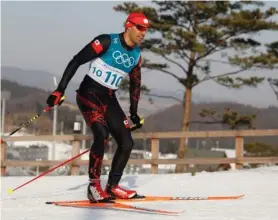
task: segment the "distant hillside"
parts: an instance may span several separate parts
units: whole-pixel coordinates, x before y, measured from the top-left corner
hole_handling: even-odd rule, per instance
[[[1,66],[1,74],[2,80],[6,80],[20,84],[20,86],[26,86],[50,92],[50,91],[54,90],[54,86],[53,79],[54,74],[48,72],[37,70],[26,70],[16,67],[5,66]],[[139,109],[141,114],[145,116],[152,114],[157,111],[163,108],[168,107],[178,102],[169,99],[166,100],[164,99],[154,97],[152,98],[156,103],[153,105],[149,103],[149,97],[143,96],[142,94]],[[67,99],[68,102],[75,103],[76,90],[80,84],[72,80],[69,84],[66,91]],[[127,110],[129,105],[128,100],[128,94],[121,93],[121,95],[118,94],[118,97],[121,97],[120,102],[123,108]],[[178,93],[153,89],[153,93],[161,95],[168,95],[175,96],[179,99],[181,94]],[[203,98],[194,95],[193,100],[197,102],[202,100]],[[56,76],[58,83],[60,80],[61,76]],[[17,98],[17,96],[13,96],[13,98]],[[30,92],[28,95],[32,94]]]
[[[220,113],[224,111],[225,108],[229,108],[236,111],[240,114],[253,114],[257,115],[254,125],[257,129],[278,129],[278,108],[274,106],[266,108],[257,108],[253,106],[249,105],[245,105],[232,102],[212,102],[208,103],[192,104],[191,115],[191,121],[208,121],[199,116],[199,112],[203,109],[209,109],[214,110]],[[177,104],[148,117],[146,121],[145,131],[173,131],[181,129],[182,116],[183,112],[183,107]],[[192,124],[190,130],[204,130],[211,129],[216,130],[223,129],[223,125],[206,124],[200,125]],[[167,124],[167,126],[160,126],[163,124]]]
[[[10,131],[27,120],[42,108],[46,106],[45,102],[50,92],[41,89],[24,86],[17,83],[2,79],[1,82],[2,90],[7,90],[11,92],[11,99],[7,103],[6,131]],[[150,104],[145,100],[140,100],[139,113],[145,112],[147,116],[144,127],[139,131],[176,131],[180,130],[181,126],[183,109],[181,105],[176,105],[169,107],[169,105],[161,103]],[[251,106],[228,102],[201,103],[192,105],[191,121],[200,121],[204,120],[197,114],[203,109],[213,109],[220,113],[227,107],[233,110],[237,111],[241,114],[257,114],[254,126],[258,129],[278,129],[278,107],[258,108]],[[80,114],[75,103],[65,102],[58,109],[58,134],[63,126],[64,133],[72,133],[73,124],[75,120],[76,116]],[[191,139],[189,143],[191,147],[207,148],[219,146],[219,147],[234,148],[234,139],[213,138],[215,139]],[[52,112],[42,116],[28,127],[29,131],[40,134],[50,134],[52,130]],[[177,152],[178,139],[172,140],[160,140],[160,150],[163,152]],[[216,124],[192,124],[189,130],[216,130],[229,129],[225,126]],[[278,137],[269,137],[265,138],[246,138],[245,142],[256,141],[260,141],[274,146],[278,146]],[[129,104],[127,100],[120,100],[121,105],[128,115]],[[136,141],[137,148],[142,148],[144,143]]]
[[[59,82],[62,76],[56,76],[53,74],[45,71],[37,70],[29,70],[11,66],[1,66],[1,79],[7,80],[13,82],[15,82],[23,86],[27,86],[40,89],[47,91],[52,91],[54,88],[53,77],[55,76],[57,78],[57,82]],[[146,116],[152,114],[157,111],[178,103],[178,102],[172,99],[164,99],[156,97],[152,97],[154,103],[152,106],[149,102],[149,97],[143,96],[142,94],[141,98],[139,108],[141,114]],[[152,88],[150,93],[162,96],[171,96],[181,100],[183,97],[183,92],[170,90],[166,87],[165,90],[160,89]],[[66,91],[67,99],[70,103],[75,103],[76,90],[79,86],[79,82],[73,81],[77,79],[76,78],[70,81],[70,82]],[[197,94],[193,93],[192,99],[194,103],[198,103],[212,100],[211,97],[202,97]],[[124,108],[128,106],[128,102],[121,98],[121,103]],[[128,98],[128,94],[121,93],[120,97]]]
[[[2,79],[3,79],[18,83],[21,85],[30,87],[37,88],[47,91],[51,91],[55,88],[53,79],[54,75],[57,79],[58,83],[61,78],[60,76],[56,76],[55,75],[45,71],[35,70],[27,70],[16,67],[5,66],[1,66],[1,74]],[[68,92],[67,90],[68,100],[71,102],[75,101],[74,100],[75,91],[78,87],[78,84],[72,82],[71,81],[69,86],[73,88],[73,89],[70,88]]]
[[[15,127],[24,122],[28,120],[28,119],[46,106],[46,100],[50,93],[50,91],[23,85],[19,83],[10,81],[9,80],[1,79],[1,90],[6,90],[11,92],[11,99],[7,101],[7,113],[8,117],[5,120],[8,131],[12,129],[12,125]],[[76,115],[80,115],[79,109],[77,108],[76,101],[70,102],[71,101],[68,97],[68,93],[66,92],[67,98],[63,105],[58,108],[58,117],[60,123],[64,122],[64,125],[58,125],[58,131],[60,130],[60,126],[64,126],[65,132],[72,132],[73,123],[76,117]],[[155,102],[155,104],[150,104],[148,99],[143,98],[140,100],[139,111],[141,115],[146,116],[154,113],[158,111],[158,109],[163,109],[169,107],[169,104],[165,104],[162,102]],[[32,126],[38,127],[42,126],[45,128],[40,131],[45,134],[51,132],[52,126],[52,110],[49,114],[45,114],[33,123],[32,122]],[[129,108],[129,100],[125,98],[125,100],[118,95],[120,100],[119,101],[124,111],[128,114]],[[28,127],[32,130],[39,130],[38,128]]]
[[[199,112],[203,109],[212,109],[220,113],[223,113],[224,109],[228,107],[232,110],[239,112],[241,114],[253,114],[257,115],[254,125],[256,129],[278,129],[278,107],[261,108],[257,108],[249,105],[244,105],[236,103],[226,102],[216,102],[214,103],[209,103],[193,104],[191,114],[191,121],[208,121],[208,119],[204,119],[199,116]],[[181,105],[175,105],[148,117],[145,121],[145,124],[141,131],[149,132],[168,131],[177,131],[181,129],[183,109]],[[217,147],[230,148],[234,148],[234,138],[212,138],[210,139],[190,139],[189,144],[190,147],[205,148]],[[192,124],[190,127],[190,131],[224,130],[230,129],[227,126],[218,124],[199,124]],[[163,152],[176,152],[178,148],[179,139],[166,139],[164,140],[160,140],[160,150]],[[262,137],[260,138],[245,138],[245,143],[256,141],[262,142],[278,147],[278,137]]]
[[[28,120],[38,112],[43,109],[46,105],[46,100],[49,94],[49,92],[44,91],[44,90],[21,85],[17,83],[1,79],[1,89],[4,90],[10,91],[11,95],[11,99],[6,102],[6,112],[5,125],[6,131],[10,131],[17,127]],[[77,107],[66,101],[59,108],[58,118],[60,122],[64,121],[64,125],[65,132],[72,132],[73,123],[75,118],[75,115],[79,114]],[[51,111],[42,115],[39,119],[34,121],[27,129],[31,132],[43,134],[47,134],[51,133],[52,129],[52,124],[53,112]],[[60,123],[58,129],[58,131],[60,127]]]

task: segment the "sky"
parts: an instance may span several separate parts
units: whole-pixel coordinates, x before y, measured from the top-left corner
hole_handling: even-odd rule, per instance
[[[185,201],[151,202],[140,202],[132,203],[132,205],[153,209],[165,209],[168,211],[185,211],[177,216],[167,216],[129,212],[125,211],[103,210],[81,208],[61,207],[44,203],[47,201],[86,200],[86,193],[88,182],[86,175],[76,176],[44,176],[34,181],[15,191],[10,195],[7,194],[9,188],[13,189],[34,178],[30,176],[16,177],[1,177],[1,210],[2,220],[59,220],[63,219],[70,220],[90,220],[94,219],[103,220],[139,220],[143,219],[158,220],[183,220],[185,219],[196,220],[275,220],[278,216],[278,202],[277,198],[278,194],[278,166],[272,166],[254,169],[214,172],[201,172],[192,177],[190,173],[180,174],[152,174],[124,175],[120,183],[122,187],[133,189],[139,193],[145,195],[164,196],[193,197],[200,196],[204,197],[211,196],[231,196],[245,194],[243,198],[235,200]],[[104,188],[108,177],[103,175],[101,178],[101,183]]]
[[[111,1],[97,2],[99,1],[83,2],[49,1],[43,2],[39,1],[21,2],[6,1],[1,3],[1,64],[7,66],[16,66],[24,69],[41,70],[49,72],[55,75],[62,75],[65,68],[73,56],[97,35],[105,33],[115,33],[123,31],[123,23],[126,17],[124,13],[114,11],[113,7],[121,2]],[[202,96],[213,97],[217,100],[222,99],[232,100],[241,103],[254,105],[264,107],[271,105],[278,105],[278,101],[270,87],[267,83],[258,87],[258,89],[249,88],[238,90],[232,90],[218,85],[213,82],[209,81],[199,85],[193,92]],[[183,89],[174,78],[164,74],[146,70],[143,74],[142,80],[150,89],[155,88],[181,92]],[[88,70],[88,65],[85,64],[79,68],[76,74],[72,80],[79,83]],[[244,76],[253,75],[271,77],[278,73],[274,71],[251,71],[244,73]],[[268,42],[278,38],[278,33],[272,34],[266,33],[258,37],[266,42]],[[212,69],[213,71],[220,70],[220,72],[228,68],[216,63]],[[278,7],[278,2],[267,2],[268,6]],[[150,2],[145,2],[139,1],[138,5],[150,5]],[[178,71],[175,66],[172,71]]]

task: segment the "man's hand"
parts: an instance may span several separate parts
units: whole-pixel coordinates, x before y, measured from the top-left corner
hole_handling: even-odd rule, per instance
[[[130,117],[131,121],[135,124],[136,124],[137,129],[138,128],[141,128],[142,126],[143,125],[139,122],[141,122],[141,118],[137,115],[137,112],[136,114],[132,114]]]
[[[48,98],[46,102],[48,105],[48,106],[52,107],[56,105],[61,105],[64,100],[63,93],[59,91],[55,90],[55,91],[51,93],[51,94]]]

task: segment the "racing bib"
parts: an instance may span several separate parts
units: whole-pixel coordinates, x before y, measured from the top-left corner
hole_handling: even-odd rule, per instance
[[[117,90],[120,84],[120,83],[123,79],[128,73],[125,72],[117,68],[115,68],[105,63],[102,59],[98,58],[91,62],[89,71],[88,76],[89,76],[96,81],[102,85],[108,88],[115,90]]]

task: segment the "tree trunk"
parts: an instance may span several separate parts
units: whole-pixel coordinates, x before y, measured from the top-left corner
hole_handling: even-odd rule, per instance
[[[182,127],[182,131],[187,131],[189,126],[188,121],[189,123],[190,117],[191,105],[192,93],[192,89],[186,88],[185,96],[184,109],[183,120]],[[185,154],[187,151],[186,140],[187,142],[188,138],[181,138],[178,152],[178,159],[183,159],[185,158]],[[175,173],[181,173],[185,172],[186,168],[186,166],[184,165],[176,165]]]

